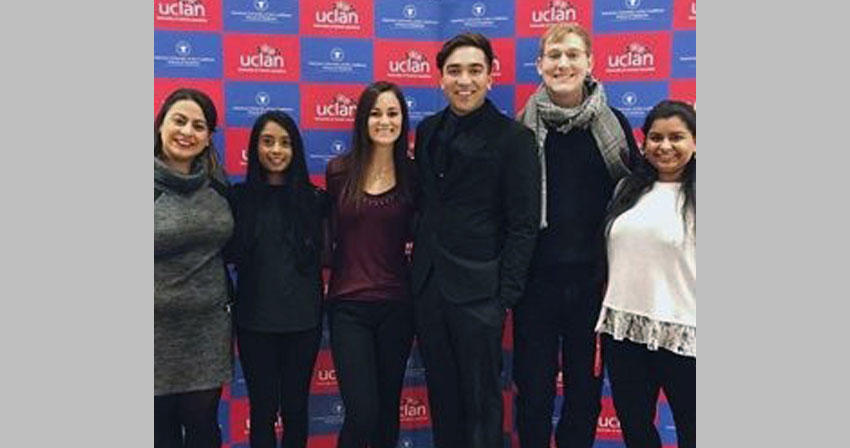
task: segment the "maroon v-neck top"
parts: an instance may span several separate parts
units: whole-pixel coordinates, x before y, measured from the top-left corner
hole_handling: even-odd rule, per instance
[[[343,204],[341,197],[345,178],[343,173],[329,167],[327,177],[327,189],[333,200],[332,221],[334,250],[332,259],[331,274],[327,298],[331,300],[338,299],[368,301],[393,300],[410,300],[409,262],[405,254],[405,244],[413,239],[410,230],[414,211],[412,201],[404,201],[398,187],[376,195],[367,194],[364,202],[357,211],[353,204]]]

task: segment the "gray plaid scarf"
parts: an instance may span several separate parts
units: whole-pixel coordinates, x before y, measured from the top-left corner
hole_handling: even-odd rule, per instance
[[[588,76],[584,85],[586,96],[582,104],[574,108],[566,108],[555,105],[551,100],[543,82],[529,99],[517,119],[534,132],[538,143],[538,156],[541,166],[541,229],[548,226],[546,218],[546,174],[545,143],[549,128],[564,134],[575,128],[590,129],[612,179],[617,180],[631,173],[624,161],[628,158],[628,147],[625,134],[617,118],[606,103],[607,99],[602,85]]]

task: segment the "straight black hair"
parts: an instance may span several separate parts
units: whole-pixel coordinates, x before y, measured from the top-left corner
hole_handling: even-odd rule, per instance
[[[267,180],[267,174],[259,159],[258,151],[260,136],[267,123],[274,122],[283,128],[289,136],[292,152],[290,163],[284,173],[284,193],[281,200],[284,212],[283,231],[290,225],[295,235],[297,267],[304,273],[315,260],[321,247],[322,220],[322,205],[318,200],[319,196],[316,188],[310,180],[306,164],[306,157],[302,139],[295,121],[287,114],[281,111],[273,110],[259,116],[252,127],[247,154],[248,162],[246,180],[251,203],[256,205],[250,209],[252,215],[258,212],[261,197],[270,190]],[[256,215],[250,217],[251,222],[256,223]]]
[[[643,156],[637,160],[632,174],[625,179],[612,200],[606,220],[605,234],[608,235],[614,220],[620,215],[634,206],[639,199],[649,190],[658,177],[657,171]],[[690,105],[681,101],[665,100],[653,107],[646,117],[642,128],[643,134],[647,136],[655,120],[677,117],[683,121],[694,138],[696,138],[696,110]],[[681,211],[686,231],[689,227],[688,222],[693,216],[693,229],[696,230],[696,155],[695,153],[686,165],[682,175],[681,191],[685,198]]]

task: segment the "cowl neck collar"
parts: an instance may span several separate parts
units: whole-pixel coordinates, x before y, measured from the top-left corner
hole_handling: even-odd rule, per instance
[[[165,162],[154,156],[154,178],[155,184],[167,189],[182,193],[186,193],[194,191],[202,187],[208,179],[208,169],[204,158],[200,157],[195,160],[188,174],[184,174],[176,171],[170,167]]]

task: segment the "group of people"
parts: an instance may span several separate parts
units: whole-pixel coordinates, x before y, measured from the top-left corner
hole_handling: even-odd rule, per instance
[[[625,115],[608,105],[603,85],[592,76],[593,56],[589,34],[577,24],[552,25],[541,38],[537,69],[543,81],[515,119],[505,116],[488,100],[494,54],[486,36],[463,33],[445,42],[436,57],[441,88],[450,105],[417,126],[413,159],[407,154],[408,108],[401,89],[381,80],[365,88],[357,103],[351,150],[327,163],[326,191],[312,185],[306,166],[304,145],[295,121],[282,111],[261,114],[250,132],[245,182],[229,187],[211,141],[218,115],[208,96],[194,89],[178,89],[166,99],[155,120],[155,447],[216,447],[221,444],[216,414],[223,384],[231,379],[233,326],[248,389],[251,447],[274,447],[278,412],[283,422],[283,448],[307,446],[309,386],[321,339],[322,312],[326,312],[345,419],[338,438],[338,448],[395,448],[398,439],[400,394],[414,335],[424,362],[436,448],[502,448],[503,418],[501,385],[503,324],[508,308],[514,312],[514,372],[519,440],[523,448],[549,447],[556,376],[561,369],[567,392],[554,436],[558,447],[592,447],[599,415],[603,364],[607,366],[615,409],[628,447],[661,447],[654,420],[661,388],[671,405],[680,448],[695,446],[696,271],[695,110],[685,102],[663,101],[650,111],[643,126],[644,144],[638,148]],[[323,292],[322,267],[331,270],[327,291]],[[234,286],[226,266],[237,272]]]

